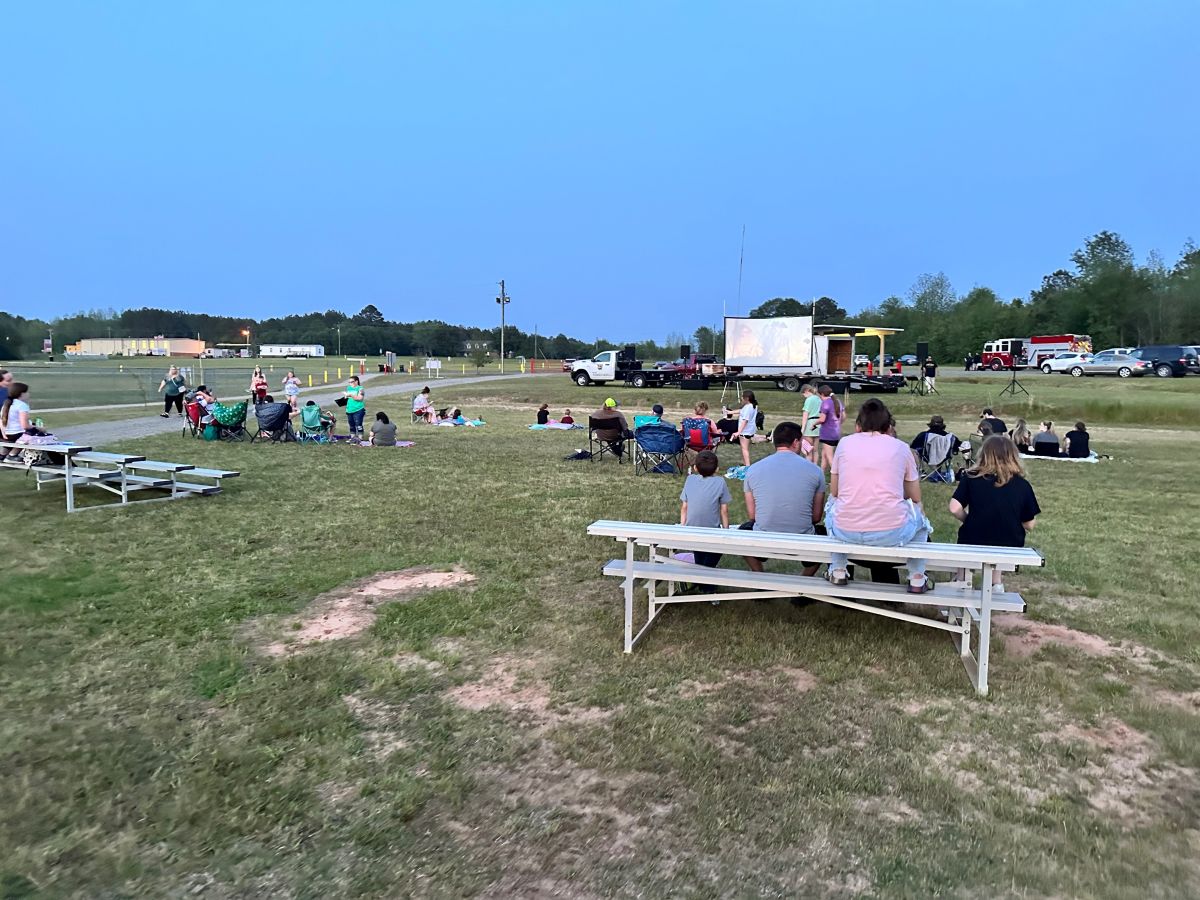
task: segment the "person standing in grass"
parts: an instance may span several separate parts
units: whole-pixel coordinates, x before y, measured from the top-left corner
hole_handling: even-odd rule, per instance
[[[977,462],[958,483],[949,504],[949,512],[962,523],[958,536],[958,543],[963,544],[1010,547],[1023,547],[1027,533],[1033,529],[1040,510],[1034,491],[1024,476],[1016,444],[1005,435],[992,435],[984,441]],[[993,589],[1003,590],[1002,584],[994,582]],[[960,570],[960,580],[967,574]]]
[[[254,402],[257,404],[265,402],[265,398],[269,388],[269,383],[260,365],[255,365],[251,379],[250,391]]]
[[[7,419],[6,414],[6,408],[8,404],[9,395],[9,391],[13,383],[13,374],[8,370],[0,368],[0,441],[5,441],[9,440],[6,429]],[[0,456],[5,455],[0,452]]]
[[[737,428],[731,439],[739,439],[744,466],[750,467],[750,450],[751,438],[756,434],[757,422],[757,403],[753,391],[745,390],[742,394],[743,406],[739,414]]]
[[[821,447],[821,461],[820,466],[823,473],[831,470],[835,453],[841,437],[841,428],[845,409],[833,394],[832,389],[828,384],[824,384],[817,390],[821,398],[818,417],[819,427],[818,434]]]
[[[283,380],[282,384],[287,402],[291,405],[294,412],[299,410],[298,396],[300,391],[301,382],[293,370],[289,370]]]
[[[365,414],[365,392],[361,385],[359,377],[355,375],[350,377],[349,383],[345,391],[347,419],[352,438],[363,439],[363,422]]]
[[[808,447],[804,454],[809,461],[819,464],[820,443],[819,437],[820,425],[821,398],[813,385],[806,383],[802,388],[802,393],[804,397],[801,425],[802,431],[802,440]]]
[[[172,365],[157,390],[164,391],[164,409],[160,416],[168,419],[173,405],[179,417],[183,417],[183,397],[186,392],[186,380],[179,370],[177,366]]]

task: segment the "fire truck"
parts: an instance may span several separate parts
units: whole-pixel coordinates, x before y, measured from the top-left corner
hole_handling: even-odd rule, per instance
[[[1026,338],[1008,338],[989,341],[984,345],[981,362],[983,366],[996,370],[1027,367],[1040,367],[1041,363],[1061,353],[1072,352],[1092,352],[1092,340],[1089,335],[1069,334],[1037,335]],[[1019,355],[1014,360],[1014,349],[1019,344],[1022,348]]]

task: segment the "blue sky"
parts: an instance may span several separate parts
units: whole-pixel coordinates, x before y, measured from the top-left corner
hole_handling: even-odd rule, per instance
[[[944,270],[961,292],[985,283],[1007,298],[1028,293],[1094,231],[1116,229],[1142,254],[1157,247],[1170,262],[1198,228],[1200,119],[1195,110],[1200,4],[1191,2],[681,3],[676,2],[292,3],[9,3],[0,39],[0,308],[41,318],[97,307],[160,306],[256,317],[375,303],[390,318],[493,324],[495,281],[507,279],[513,323],[545,333],[658,339],[737,312],[738,243],[747,226],[742,312],[768,297],[832,295],[853,311],[905,290],[922,272]]]

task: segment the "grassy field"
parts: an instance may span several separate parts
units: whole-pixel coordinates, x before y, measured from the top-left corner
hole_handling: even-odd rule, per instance
[[[254,364],[261,364],[273,390],[278,391],[283,378],[289,370],[295,371],[305,385],[337,384],[359,370],[359,360],[327,358],[323,360],[254,360],[232,359],[210,360],[156,360],[148,358],[46,363],[4,363],[4,367],[13,370],[15,379],[30,384],[33,402],[45,409],[139,403],[153,407],[162,402],[158,387],[170,364],[181,366],[190,386],[204,383],[222,396],[230,397],[248,392]],[[443,360],[443,377],[499,374],[499,364],[494,362],[478,368],[468,359]],[[367,358],[363,371],[377,375],[382,358]],[[520,371],[520,361],[507,361],[504,370],[509,373]],[[409,375],[413,359],[400,359]],[[423,370],[411,376],[414,380],[426,378]],[[416,359],[418,367],[425,361]]]
[[[412,449],[204,444],[169,436],[122,444],[122,448],[242,470],[222,497],[65,516],[57,489],[36,493],[19,472],[0,472],[0,497],[13,538],[0,619],[7,640],[0,661],[0,896],[415,897],[472,896],[1195,897],[1200,891],[1200,652],[1194,524],[1200,517],[1194,434],[1167,425],[1200,421],[1200,380],[1132,383],[1029,379],[1035,401],[996,405],[1003,418],[1087,419],[1096,448],[1116,458],[1096,465],[1031,462],[1029,474],[1044,511],[1031,543],[1047,556],[1047,568],[1007,579],[1030,603],[1026,618],[996,626],[989,699],[976,698],[945,636],[836,608],[769,602],[673,609],[632,657],[621,654],[619,584],[598,574],[616,546],[584,535],[597,517],[670,522],[678,515],[678,478],[633,475],[629,465],[563,461],[584,434],[526,431],[540,401],[584,413],[611,393],[631,412],[659,399],[674,410],[696,394],[576,388],[564,378],[436,390],[490,423],[480,430],[400,426]],[[906,437],[933,411],[966,432],[1001,383],[942,379],[942,398],[891,397]],[[366,601],[351,587],[359,578],[416,567],[470,574],[474,581]],[[925,491],[938,540],[954,540],[946,485]],[[768,423],[796,414],[798,397],[763,390]],[[359,633],[287,649],[289,638],[336,636],[353,618]],[[733,519],[745,516],[736,488]]]

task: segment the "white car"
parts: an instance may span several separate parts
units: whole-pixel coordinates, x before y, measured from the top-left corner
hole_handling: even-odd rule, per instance
[[[1061,353],[1050,359],[1044,361],[1041,366],[1042,372],[1046,374],[1057,373],[1070,373],[1074,369],[1079,369],[1082,375],[1082,366],[1091,360],[1092,354],[1084,352]]]
[[[853,367],[865,367],[871,359],[867,354],[856,354],[853,359]]]

